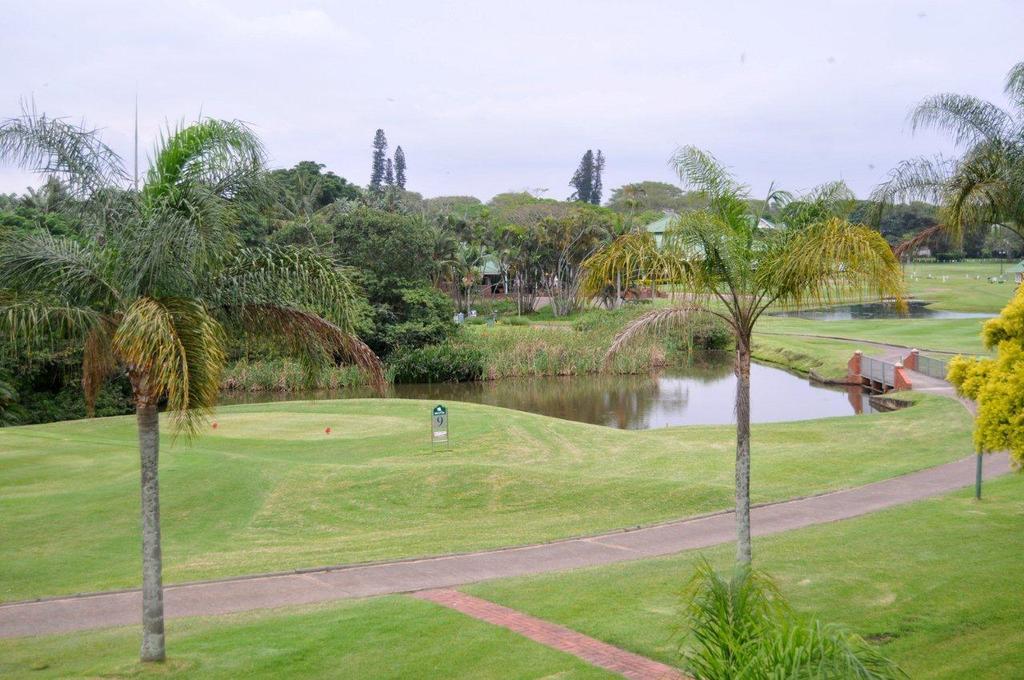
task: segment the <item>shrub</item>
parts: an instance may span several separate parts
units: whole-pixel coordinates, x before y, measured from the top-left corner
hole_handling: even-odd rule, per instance
[[[720,576],[706,561],[701,561],[686,590],[685,618],[694,647],[684,655],[686,668],[696,680],[733,680],[737,678],[856,678],[867,680],[888,680],[908,677],[899,667],[858,636],[839,627],[795,615],[769,576],[739,565],[729,577]]]
[[[482,379],[484,373],[483,354],[476,348],[445,343],[443,344],[411,349],[400,349],[393,353],[389,360],[388,368],[395,383],[418,383],[463,382]]]
[[[473,303],[473,307],[477,310],[478,314],[483,317],[488,317],[495,313],[500,317],[511,317],[517,315],[518,309],[515,301],[510,299],[487,299],[485,298]]]
[[[275,391],[284,392],[313,389],[338,389],[364,383],[363,375],[354,366],[338,366],[316,371],[309,370],[296,360],[285,358],[250,360],[244,358],[227,366],[222,379],[221,389],[227,391],[239,391],[252,392]]]
[[[444,342],[455,331],[454,317],[454,306],[450,298],[443,292],[428,286],[402,288],[399,297],[399,301],[386,310],[378,314],[378,333],[381,340],[380,344],[390,352],[397,348],[415,348]]]

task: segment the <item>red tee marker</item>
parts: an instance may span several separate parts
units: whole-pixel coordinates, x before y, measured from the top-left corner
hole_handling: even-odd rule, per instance
[[[218,427],[218,423],[215,421],[213,421],[212,424],[212,429],[217,429]]]
[[[325,434],[331,434],[331,429],[332,428],[329,427],[325,428]]]

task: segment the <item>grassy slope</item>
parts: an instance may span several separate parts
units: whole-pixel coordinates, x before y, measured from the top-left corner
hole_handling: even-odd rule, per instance
[[[168,621],[168,663],[146,668],[137,663],[138,629],[131,627],[67,635],[0,641],[0,676],[7,678],[123,677],[254,678],[302,677],[307,678],[530,678],[549,677],[570,680],[609,678],[613,676],[565,654],[550,649],[507,631],[425,602],[397,596],[377,599],[201,619]]]
[[[161,467],[166,582],[320,565],[460,551],[532,542],[681,517],[732,506],[734,432],[729,426],[622,431],[490,407],[457,403],[451,405],[452,451],[431,452],[427,440],[429,403],[403,400],[350,400],[252,405],[221,409],[218,430],[209,430],[190,446],[164,438]],[[139,569],[137,452],[133,419],[125,417],[0,429],[0,517],[5,518],[0,551],[0,601],[137,585]],[[858,485],[958,458],[971,450],[967,412],[950,400],[922,397],[914,408],[884,415],[753,426],[753,501],[760,502]]]
[[[1024,477],[1017,475],[986,483],[985,500],[978,505],[967,490],[860,518],[754,540],[756,565],[774,576],[797,609],[846,625],[884,646],[884,652],[899,661],[913,678],[1017,678],[1024,664],[1020,617],[1024,609],[1024,593],[1012,575],[1019,573],[1024,543],[1019,527],[1024,519]],[[677,661],[681,638],[678,626],[679,594],[697,555],[689,553],[669,558],[577,571],[572,573],[495,582],[468,587],[469,592],[562,624],[606,641],[667,662]],[[723,569],[731,563],[733,547],[725,545],[702,553]]]

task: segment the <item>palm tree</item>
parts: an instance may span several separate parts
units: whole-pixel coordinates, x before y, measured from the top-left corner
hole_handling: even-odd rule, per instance
[[[305,249],[238,249],[233,233],[239,198],[262,170],[263,152],[257,137],[242,123],[208,119],[171,131],[160,139],[143,185],[138,192],[121,190],[128,177],[117,155],[92,131],[30,111],[0,124],[0,158],[62,180],[72,199],[64,206],[94,232],[78,241],[40,234],[0,242],[0,328],[25,346],[72,342],[83,350],[82,383],[90,416],[101,383],[118,373],[126,375],[133,390],[140,450],[143,563],[143,661],[159,661],[165,658],[158,474],[159,405],[165,403],[176,430],[194,434],[202,418],[216,404],[228,333],[245,332],[269,337],[313,366],[348,355],[380,385],[384,379],[378,358],[352,333],[351,307],[355,294],[349,276],[324,255]]]
[[[902,303],[902,282],[899,264],[880,232],[861,225],[852,225],[834,213],[836,207],[849,205],[849,190],[840,184],[827,185],[801,201],[801,209],[792,211],[793,221],[784,228],[765,229],[760,226],[761,213],[753,211],[746,191],[713,156],[691,146],[678,149],[672,161],[682,182],[706,196],[708,208],[680,215],[660,249],[642,234],[619,237],[633,241],[630,248],[620,243],[590,259],[584,293],[594,295],[616,280],[618,274],[627,279],[640,269],[651,283],[681,286],[681,304],[653,310],[636,318],[619,333],[608,352],[608,359],[640,334],[667,324],[693,322],[710,314],[723,319],[731,330],[735,344],[737,444],[736,449],[735,488],[737,527],[737,562],[747,563],[751,560],[750,523],[750,374],[752,335],[756,322],[765,311],[776,306],[798,306],[811,301],[819,304],[841,296],[873,294],[896,297]],[[788,203],[790,195],[774,190],[762,205]],[[625,254],[622,259],[604,256],[615,251]]]
[[[917,158],[905,161],[892,171],[888,180],[879,186],[872,195],[880,210],[890,201],[921,199],[940,203],[941,227],[959,241],[965,229],[997,224],[1024,238],[1024,62],[1019,62],[1007,74],[1004,91],[1011,105],[1008,109],[969,95],[947,93],[935,95],[924,100],[913,111],[910,118],[913,130],[932,129],[949,134],[957,148],[963,150],[960,158]]]

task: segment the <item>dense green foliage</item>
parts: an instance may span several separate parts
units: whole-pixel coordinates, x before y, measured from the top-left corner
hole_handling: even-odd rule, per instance
[[[393,381],[397,383],[417,383],[462,382],[480,380],[484,375],[484,355],[477,347],[444,343],[407,350],[400,350],[393,354],[389,363]]]
[[[669,211],[677,213],[699,209],[707,206],[707,200],[699,192],[693,191],[684,192],[678,185],[655,181],[644,181],[624,185],[613,190],[607,206],[619,213],[649,213],[658,217],[662,212]]]

